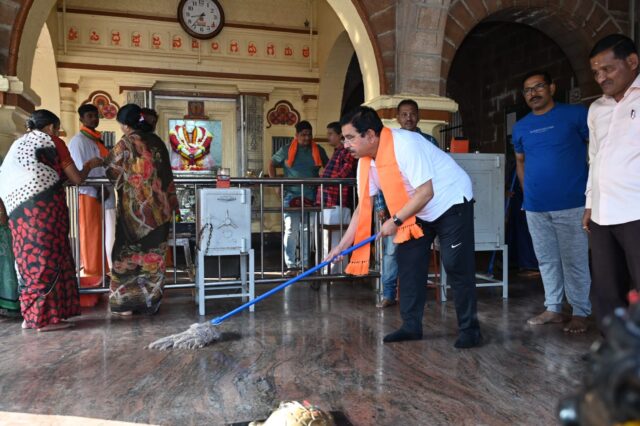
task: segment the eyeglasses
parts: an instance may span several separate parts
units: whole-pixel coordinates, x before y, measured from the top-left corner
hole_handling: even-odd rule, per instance
[[[543,90],[543,89],[547,84],[546,82],[542,82],[530,87],[525,88],[522,90],[522,94],[526,96],[527,94],[535,92],[539,92]]]

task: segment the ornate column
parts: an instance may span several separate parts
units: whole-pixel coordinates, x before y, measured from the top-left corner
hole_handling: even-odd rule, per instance
[[[24,85],[17,77],[7,76],[0,76],[0,154],[5,155],[13,141],[26,131],[25,123],[30,113],[35,109],[34,105],[38,105],[40,101],[39,97],[24,87]]]
[[[67,141],[79,131],[79,121],[76,109],[76,105],[78,104],[77,97],[77,87],[66,87],[60,87],[60,99],[61,103],[60,107],[61,117],[60,116],[61,124],[61,130],[63,130]]]

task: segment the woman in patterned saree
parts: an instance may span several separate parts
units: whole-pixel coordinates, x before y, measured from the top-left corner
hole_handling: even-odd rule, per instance
[[[163,141],[153,133],[151,125],[145,120],[140,107],[134,104],[127,104],[119,110],[117,118],[124,135],[105,160],[106,174],[113,183],[118,195],[116,235],[113,251],[109,302],[112,313],[122,315],[137,313],[153,314],[159,309],[165,278],[165,257],[171,221],[178,207],[168,151]]]
[[[43,331],[65,328],[71,325],[63,320],[80,314],[79,298],[75,273],[75,268],[68,237],[69,217],[63,184],[66,179],[78,184],[84,180],[91,169],[101,164],[102,160],[95,158],[85,163],[81,173],[77,170],[63,141],[57,137],[61,120],[48,110],[36,110],[27,122],[27,127],[30,131],[13,143],[0,169],[0,196],[8,214],[18,275],[20,308],[24,321],[21,327]]]

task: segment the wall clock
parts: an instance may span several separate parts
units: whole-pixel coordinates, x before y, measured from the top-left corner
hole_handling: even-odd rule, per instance
[[[182,27],[190,36],[200,39],[209,39],[215,37],[222,29],[224,25],[224,12],[221,6],[217,0],[181,0],[178,6],[177,14],[178,20]]]

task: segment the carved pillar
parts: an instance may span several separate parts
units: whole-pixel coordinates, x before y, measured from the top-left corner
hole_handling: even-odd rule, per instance
[[[264,121],[264,108],[265,98],[258,96],[244,95],[245,115],[245,135],[244,139],[247,156],[246,172],[253,176],[257,176],[263,169]]]
[[[77,89],[66,87],[60,87],[60,96],[61,104],[60,108],[61,114],[61,128],[64,132],[63,135],[66,135],[67,141],[79,131],[79,121],[76,109],[77,101]]]
[[[396,26],[396,49],[397,53],[396,84],[395,83],[396,93],[412,93],[426,95],[444,95],[441,86],[441,69],[444,32],[450,1],[446,0],[425,0],[418,2],[414,0],[399,0],[397,5]]]
[[[0,154],[5,155],[13,141],[25,132],[26,128],[25,123],[27,118],[34,109],[34,105],[40,102],[39,97],[27,89],[25,89],[23,84],[18,78],[9,76],[0,76]]]

